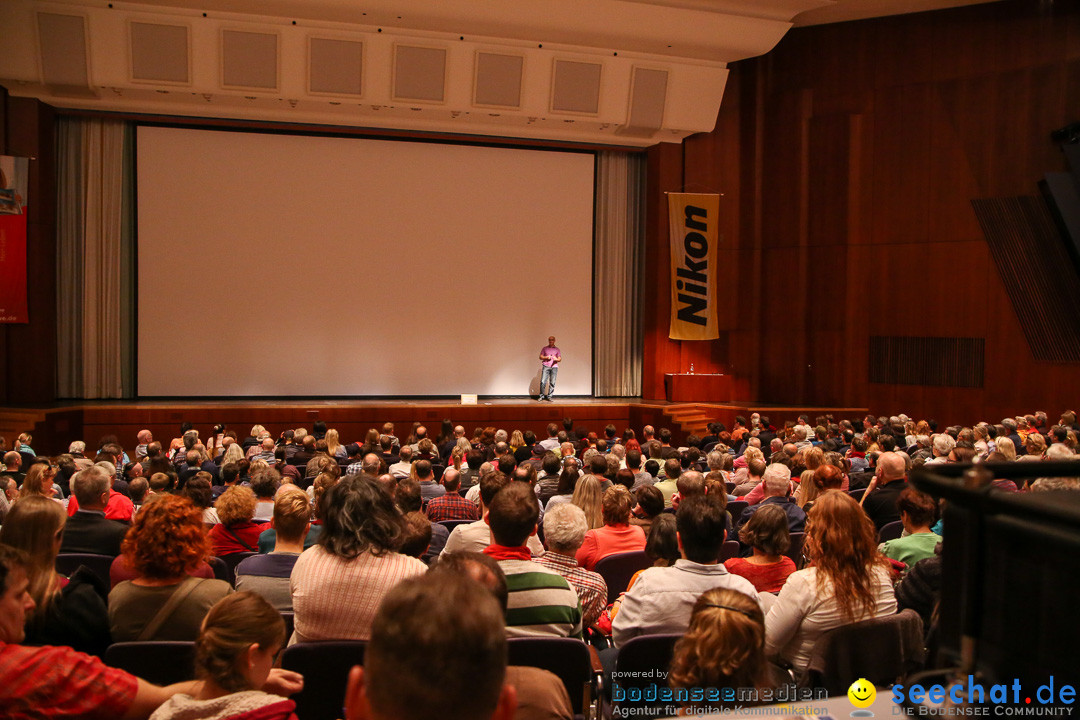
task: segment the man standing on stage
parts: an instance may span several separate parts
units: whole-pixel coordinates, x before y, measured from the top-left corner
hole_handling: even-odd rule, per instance
[[[539,401],[553,401],[552,397],[558,372],[558,364],[562,359],[560,351],[555,345],[555,337],[551,335],[548,339],[548,345],[541,349],[539,357],[542,362],[542,370]]]

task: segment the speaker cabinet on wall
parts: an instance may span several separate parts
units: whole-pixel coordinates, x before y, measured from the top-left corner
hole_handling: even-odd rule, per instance
[[[616,134],[635,136],[649,136],[662,127],[665,106],[668,71],[646,68],[634,67],[627,125],[618,130]]]
[[[403,45],[396,45],[394,62],[394,98],[398,100],[417,100],[433,102],[440,102],[444,101],[446,65],[446,50],[439,48],[420,47]]]
[[[267,89],[278,89],[278,38],[277,34],[234,30],[223,30],[221,35],[222,51],[222,86],[229,87]]]
[[[567,112],[594,115],[598,114],[602,65],[596,63],[562,60],[555,61],[551,106],[552,112]]]
[[[139,22],[131,22],[129,26],[131,66],[131,77],[133,81],[147,81],[186,84],[190,83],[189,64],[189,27],[182,25],[173,25]]]
[[[82,16],[37,12],[37,26],[43,82],[57,95],[81,96],[93,95],[89,88],[88,53],[86,31],[86,19]]]
[[[476,72],[475,76],[473,104],[479,106],[490,106],[512,108],[520,108],[524,58],[520,56],[483,52],[478,52],[476,56]]]
[[[358,96],[362,95],[363,43],[356,41],[313,37],[309,39],[309,92]]]

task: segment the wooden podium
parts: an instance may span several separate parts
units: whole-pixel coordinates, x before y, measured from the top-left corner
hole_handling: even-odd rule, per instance
[[[670,373],[665,375],[665,385],[666,397],[669,402],[727,402],[732,400],[733,390],[733,380],[731,375],[712,373]]]

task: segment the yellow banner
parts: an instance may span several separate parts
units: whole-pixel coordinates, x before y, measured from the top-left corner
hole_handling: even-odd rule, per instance
[[[669,193],[669,228],[671,252],[671,313],[669,338],[679,340],[708,340],[718,338],[717,299],[717,278],[719,194],[699,194]]]

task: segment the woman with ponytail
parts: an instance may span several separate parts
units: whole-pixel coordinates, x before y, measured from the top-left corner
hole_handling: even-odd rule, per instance
[[[195,646],[195,668],[197,680],[190,694],[176,694],[151,715],[151,720],[295,720],[295,703],[283,697],[261,691],[272,673],[283,673],[272,669],[285,640],[285,626],[280,614],[263,597],[251,592],[238,592],[221,599],[207,613]]]

